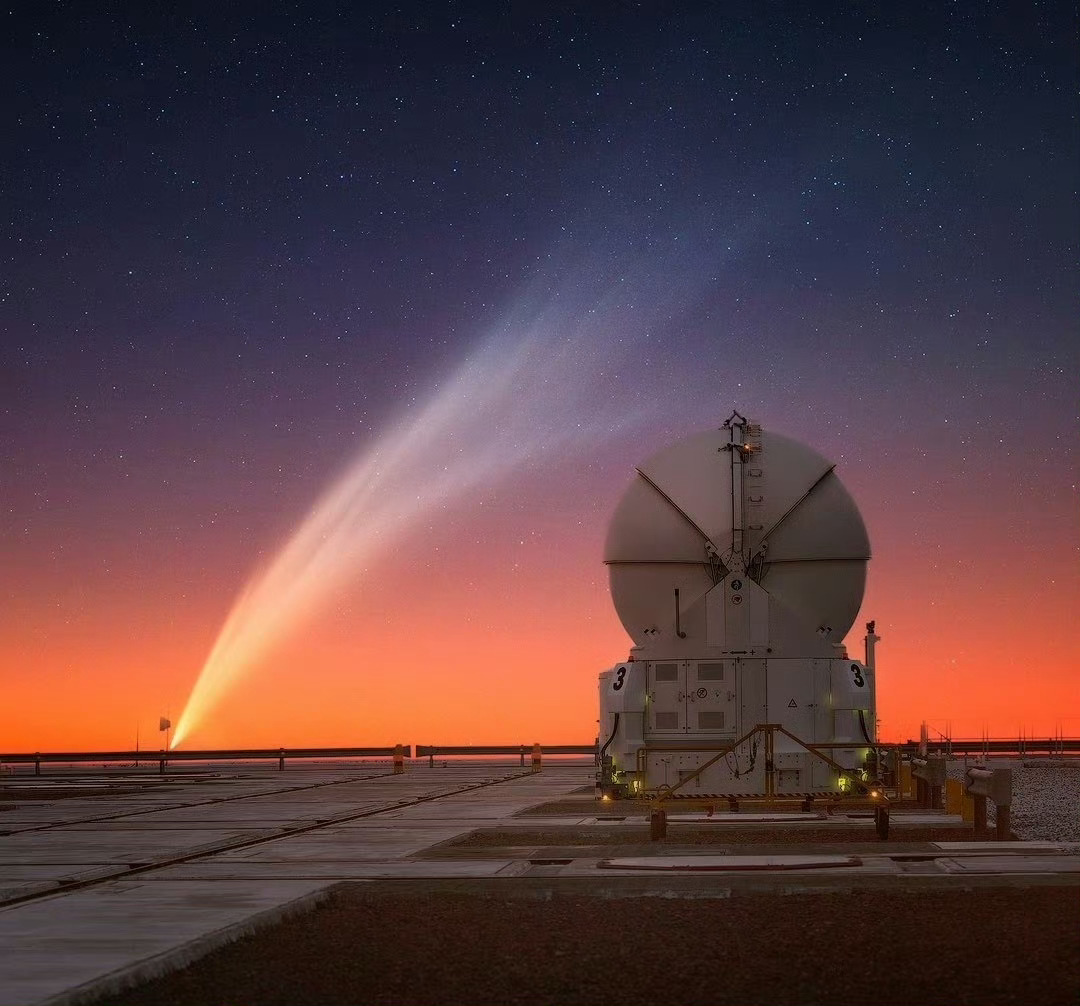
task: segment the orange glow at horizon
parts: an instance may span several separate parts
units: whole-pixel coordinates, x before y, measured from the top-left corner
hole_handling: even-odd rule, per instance
[[[636,450],[606,463],[591,496],[568,493],[562,480],[539,473],[444,512],[337,594],[315,619],[281,642],[184,742],[187,748],[416,744],[589,743],[596,736],[596,674],[625,656],[630,643],[612,610],[600,554],[608,514],[627,480]],[[1012,517],[984,506],[974,487],[963,498],[934,504],[952,538],[931,527],[916,495],[903,495],[869,465],[845,464],[840,471],[867,518],[874,552],[863,609],[848,638],[850,653],[861,658],[864,621],[877,619],[878,710],[883,740],[917,737],[920,721],[952,736],[1080,736],[1080,568],[1067,545],[1047,549],[1033,569],[1028,539],[1005,534]],[[59,587],[48,571],[25,561],[19,590],[0,615],[3,637],[0,751],[91,750],[163,747],[156,718],[178,714],[251,558],[250,548],[210,528],[202,542],[178,552],[122,549],[107,570],[91,568]]]

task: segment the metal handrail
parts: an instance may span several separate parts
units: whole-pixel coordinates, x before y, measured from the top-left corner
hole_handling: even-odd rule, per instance
[[[827,763],[841,774],[863,784],[856,770],[842,766],[823,751],[827,749],[845,748],[854,749],[872,746],[865,743],[839,744],[835,743],[817,745],[805,742],[780,724],[767,723],[758,724],[740,738],[722,747],[686,747],[643,746],[637,750],[637,761],[639,768],[650,752],[662,751],[675,752],[697,752],[716,751],[717,753],[673,786],[663,785],[657,788],[656,795],[662,799],[667,798],[698,777],[710,767],[759,733],[763,733],[765,738],[766,790],[765,797],[775,797],[774,736],[776,732],[783,734],[805,749],[812,755]],[[881,800],[887,801],[882,791]]]
[[[392,746],[382,747],[288,748],[230,749],[195,750],[155,750],[151,749],[116,751],[78,752],[28,752],[0,753],[0,763],[12,764],[114,762],[167,760],[172,761],[212,761],[278,759],[284,757],[292,759],[345,758],[381,758],[394,756],[397,747],[403,748],[404,757],[411,757],[411,745]]]
[[[442,756],[487,755],[515,755],[531,752],[534,744],[521,744],[519,745],[416,745],[416,757]],[[594,755],[596,751],[596,742],[585,745],[540,745],[544,755]]]

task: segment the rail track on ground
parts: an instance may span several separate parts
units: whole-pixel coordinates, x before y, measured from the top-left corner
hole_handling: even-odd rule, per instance
[[[226,840],[183,853],[145,862],[128,863],[88,878],[55,881],[43,889],[0,898],[0,910],[34,901],[39,901],[102,885],[165,868],[210,858],[226,853],[281,841],[353,821],[376,816],[498,785],[529,775],[529,771],[516,770],[504,776],[473,782],[448,784],[436,792],[426,792],[413,796],[388,799],[383,805],[344,812],[315,820],[283,825],[271,834]],[[388,777],[395,773],[381,773],[267,791],[149,809],[55,823],[44,828],[26,828],[0,835],[0,856],[3,852],[4,839],[37,831],[70,828],[78,824],[97,823],[152,813],[267,797],[294,792]]]
[[[335,786],[394,775],[392,772],[373,772],[362,775],[351,775],[345,778],[306,784],[283,786],[276,789],[227,797],[214,797],[189,803],[165,804],[147,808],[114,812],[20,828],[17,832],[6,832],[0,823],[0,839],[10,834],[25,834],[44,831],[59,830],[82,824],[103,823],[151,814],[274,796],[314,789]],[[213,783],[222,777],[214,775],[200,778],[199,783]],[[42,797],[28,797],[27,801],[41,801]],[[131,791],[114,794],[120,796],[128,795]],[[181,777],[177,781],[189,782],[187,778]],[[79,797],[67,797],[64,799],[79,799]],[[153,783],[155,789],[161,784]]]

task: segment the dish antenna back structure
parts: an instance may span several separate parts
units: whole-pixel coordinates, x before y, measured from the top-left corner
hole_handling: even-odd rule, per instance
[[[642,463],[614,511],[604,549],[614,606],[634,644],[628,660],[600,674],[601,786],[611,792],[653,790],[686,782],[685,795],[839,792],[848,782],[838,768],[811,754],[804,745],[815,745],[846,770],[858,770],[873,744],[876,718],[873,623],[868,624],[866,661],[849,660],[842,641],[856,618],[863,596],[870,546],[863,519],[831,462],[804,444],[750,422],[736,412],[720,427],[678,441]],[[776,724],[788,732],[769,733],[768,751],[759,750],[760,733],[718,759],[715,754],[763,724]]]

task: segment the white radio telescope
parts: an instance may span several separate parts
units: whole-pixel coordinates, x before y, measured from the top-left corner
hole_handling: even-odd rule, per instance
[[[674,787],[687,779],[686,795],[770,792],[793,795],[837,792],[867,755],[874,742],[875,698],[872,627],[865,661],[850,660],[842,644],[861,607],[870,550],[868,535],[857,507],[829,460],[797,440],[764,429],[736,413],[720,428],[695,434],[660,451],[640,466],[617,506],[610,524],[604,554],[615,609],[634,643],[629,659],[600,675],[602,786],[615,791]],[[714,754],[765,723],[784,728],[770,736],[770,758],[758,753],[759,734],[701,771]],[[811,754],[806,744],[829,750],[835,766]]]

